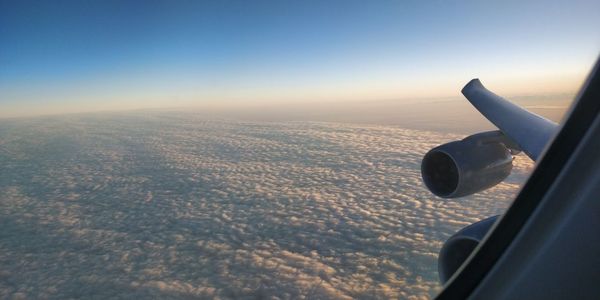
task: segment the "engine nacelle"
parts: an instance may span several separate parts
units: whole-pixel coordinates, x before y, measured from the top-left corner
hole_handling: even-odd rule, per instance
[[[465,261],[482,240],[495,222],[499,216],[494,216],[467,226],[449,238],[444,244],[439,254],[438,261],[438,274],[443,285],[451,277]]]
[[[512,167],[513,153],[517,147],[512,145],[510,141],[499,130],[472,135],[460,141],[456,141],[441,145],[431,150],[424,156],[421,166],[422,179],[431,192],[440,197],[447,198],[452,198],[466,196],[494,186],[502,181],[510,174]]]

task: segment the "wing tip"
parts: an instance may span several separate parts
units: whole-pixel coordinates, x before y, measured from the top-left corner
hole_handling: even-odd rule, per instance
[[[485,88],[479,79],[480,78],[475,78],[471,80],[465,85],[461,91],[462,94],[466,96],[469,91],[476,88]]]

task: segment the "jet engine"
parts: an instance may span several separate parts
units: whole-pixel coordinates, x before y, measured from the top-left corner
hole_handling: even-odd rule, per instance
[[[466,196],[492,187],[504,180],[510,173],[512,169],[513,154],[519,151],[518,147],[500,131],[490,131],[472,135],[462,140],[441,145],[432,149],[424,156],[421,166],[422,179],[430,191],[439,197],[452,198]]]
[[[494,216],[472,224],[462,229],[456,233],[445,242],[439,254],[438,261],[438,272],[440,279],[443,285],[453,275],[464,262],[483,239],[486,234],[497,220],[499,216]]]

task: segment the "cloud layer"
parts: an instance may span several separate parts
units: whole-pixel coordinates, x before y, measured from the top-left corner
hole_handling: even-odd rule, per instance
[[[131,114],[96,115],[4,121],[0,130],[0,274],[0,298],[139,297],[184,298],[271,298],[275,299],[310,298],[420,298],[434,295],[439,289],[436,256],[445,239],[464,226],[489,216],[502,213],[531,169],[531,162],[518,155],[513,173],[503,184],[475,196],[453,200],[442,200],[429,193],[420,181],[420,159],[431,147],[463,136],[389,127],[307,122],[268,123],[202,119],[192,114],[179,113]]]

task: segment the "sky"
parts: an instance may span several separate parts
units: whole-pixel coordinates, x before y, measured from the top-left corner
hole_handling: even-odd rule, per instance
[[[600,47],[600,1],[216,1],[212,2],[190,1],[0,1],[0,117],[8,117],[67,112],[169,107],[239,106],[243,105],[359,101],[397,100],[458,96],[463,84],[477,76],[491,89],[502,95],[532,95],[576,92],[597,58]]]

